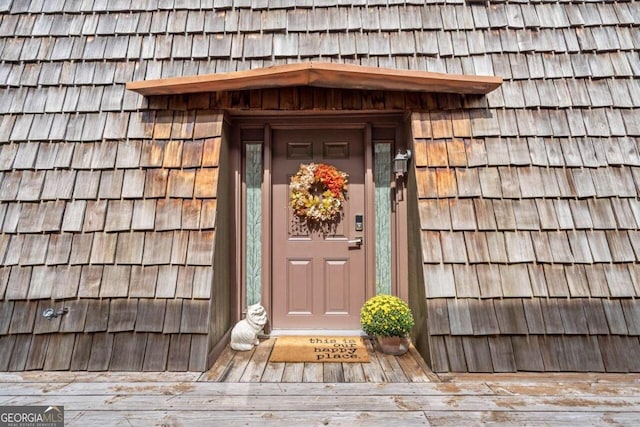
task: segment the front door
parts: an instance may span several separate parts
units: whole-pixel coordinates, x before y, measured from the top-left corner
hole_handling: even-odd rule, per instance
[[[369,242],[364,241],[366,222],[362,220],[365,209],[364,134],[362,129],[275,129],[273,134],[272,193],[272,313],[271,320],[274,329],[360,329],[359,312],[366,296],[365,267],[365,248]],[[297,216],[289,205],[289,183],[302,164],[321,163],[333,166],[349,175],[345,202],[338,219],[311,226]],[[362,244],[354,243],[359,238],[363,239]]]

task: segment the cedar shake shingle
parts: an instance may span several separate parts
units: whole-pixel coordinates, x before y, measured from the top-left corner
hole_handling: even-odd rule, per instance
[[[145,233],[144,246],[144,253],[142,261],[143,265],[158,264],[166,264],[170,263],[173,233],[169,232],[151,232]]]
[[[146,334],[132,333],[119,333],[115,335],[113,346],[113,351],[109,367],[110,369],[118,371],[141,371],[142,369],[147,336]]]
[[[156,284],[158,273],[158,266],[142,267],[138,265],[133,265],[131,271],[131,276],[129,286],[129,296],[139,298],[152,298],[155,296]]]
[[[15,303],[7,301],[0,302],[0,335],[6,335],[8,332],[10,324],[12,317],[13,308]]]
[[[191,198],[193,194],[196,172],[192,170],[173,170],[169,172],[168,184],[168,188],[167,192],[169,197],[176,198]]]
[[[52,292],[52,298],[57,299],[69,299],[77,297],[80,277],[81,273],[81,266],[70,266],[62,265],[55,267],[55,280]]]
[[[498,322],[497,321],[494,309],[494,302],[490,300],[469,299],[469,310],[472,324],[474,331],[474,335],[490,335],[499,334]]]
[[[576,265],[574,266],[565,266],[565,272],[567,279],[568,286],[572,297],[589,297],[590,293],[588,285],[588,281],[585,270],[584,266],[580,265]]]
[[[151,169],[146,171],[145,190],[144,196],[148,198],[154,198],[163,197],[166,195],[168,176],[168,170],[164,169]]]
[[[473,335],[473,328],[468,300],[464,299],[458,300],[448,300],[447,304],[449,313],[450,330],[452,335]]]
[[[497,298],[502,296],[502,291],[500,273],[498,265],[477,265],[476,269],[478,277],[478,282],[480,290],[480,298]]]
[[[189,241],[187,253],[187,264],[192,265],[211,265],[213,261],[214,240],[215,234],[212,230],[205,232],[189,232]]]
[[[122,191],[122,187],[124,175],[124,171],[120,170],[114,171],[106,171],[102,172],[99,186],[98,195],[99,199],[120,199]]]
[[[208,300],[186,300],[183,302],[181,324],[180,329],[182,333],[206,333],[208,329],[209,305],[210,304]]]
[[[213,279],[213,267],[195,267],[194,271],[195,269],[192,287],[192,295],[194,299],[209,299],[212,293]]]
[[[45,260],[49,238],[47,235],[27,235],[24,240],[21,253],[20,260],[20,265],[32,265],[43,264]]]
[[[218,179],[218,168],[213,168],[211,169],[203,169],[196,172],[195,181],[194,197],[198,198],[215,198],[216,196]]]
[[[108,325],[108,332],[114,332],[129,331],[133,330],[137,313],[137,300],[119,299],[115,299],[110,302],[110,307]]]
[[[122,191],[122,198],[141,198],[144,192],[145,173],[143,170],[133,169],[129,169],[124,172]]]
[[[135,168],[139,166],[140,155],[141,151],[142,142],[138,140],[127,140],[125,141],[119,142],[117,147],[116,164],[116,168]],[[117,113],[113,113],[114,115]]]
[[[109,362],[112,354],[114,334],[98,333],[93,335],[93,337],[87,369],[93,371],[107,370],[109,367]]]
[[[75,335],[73,334],[59,334],[51,336],[47,349],[43,369],[46,370],[68,370],[71,363],[72,354],[74,349]]]
[[[32,272],[32,267],[27,267],[13,266],[6,286],[6,291],[4,296],[5,300],[22,300],[26,299],[30,288],[30,284]]]
[[[110,200],[108,203],[105,224],[105,232],[129,230],[131,226],[131,222],[133,211],[133,202],[129,200]]]
[[[151,300],[141,299],[139,301],[138,312],[135,329],[138,333],[140,331],[147,332],[162,332],[165,314],[165,310],[166,302],[163,300]]]
[[[31,300],[40,299],[51,298],[52,294],[52,289],[55,282],[55,268],[51,268],[42,266],[37,266],[32,269],[31,280],[28,284],[29,288],[27,298]]]
[[[132,230],[150,230],[154,228],[155,220],[156,202],[152,199],[147,200],[135,200],[134,205],[132,221]]]
[[[115,256],[115,252],[117,241],[117,235],[110,233],[94,233],[93,238],[93,242],[89,262],[92,264],[110,264],[114,262]]]
[[[177,284],[178,267],[174,266],[164,265],[159,266],[156,289],[156,298],[174,298]]]
[[[216,225],[217,201],[214,199],[210,199],[206,200],[203,200],[202,205],[200,221],[199,227],[204,230],[210,229],[214,229]]]
[[[27,333],[27,334],[32,332],[37,312],[37,303],[35,302],[19,301],[14,304],[13,314],[9,328],[9,334]]]
[[[107,298],[124,297],[128,296],[128,292],[131,266],[108,265],[103,267],[103,273],[100,291],[100,297]]]
[[[64,303],[70,310],[61,318],[60,328],[60,332],[80,332],[84,331],[88,307],[88,301],[84,300],[79,300],[75,301],[71,301]]]
[[[99,294],[103,271],[103,266],[83,266],[80,278],[78,293],[79,298],[97,298]]]
[[[455,283],[453,273],[451,266],[433,265],[428,265],[424,265],[425,283],[426,298],[451,297],[455,296]]]

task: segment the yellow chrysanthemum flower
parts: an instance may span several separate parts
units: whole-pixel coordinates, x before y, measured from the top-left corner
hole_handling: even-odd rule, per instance
[[[363,329],[368,335],[376,336],[406,336],[414,325],[414,321],[413,316],[409,307],[404,301],[397,297],[390,295],[378,295],[368,300],[363,306],[360,318]]]

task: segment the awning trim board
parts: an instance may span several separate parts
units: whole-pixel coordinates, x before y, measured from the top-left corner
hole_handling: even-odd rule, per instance
[[[348,89],[379,90],[469,94],[486,94],[500,86],[502,82],[502,77],[441,73],[360,66],[359,65],[328,63],[307,62],[303,63],[280,65],[243,71],[178,77],[128,82],[125,87],[144,96],[186,94],[190,93],[215,92],[301,86]]]

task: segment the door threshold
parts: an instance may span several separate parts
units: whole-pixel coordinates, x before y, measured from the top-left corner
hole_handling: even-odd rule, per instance
[[[316,329],[272,329],[269,335],[270,337],[285,336],[366,336],[363,330],[338,330],[330,329],[332,330]]]

